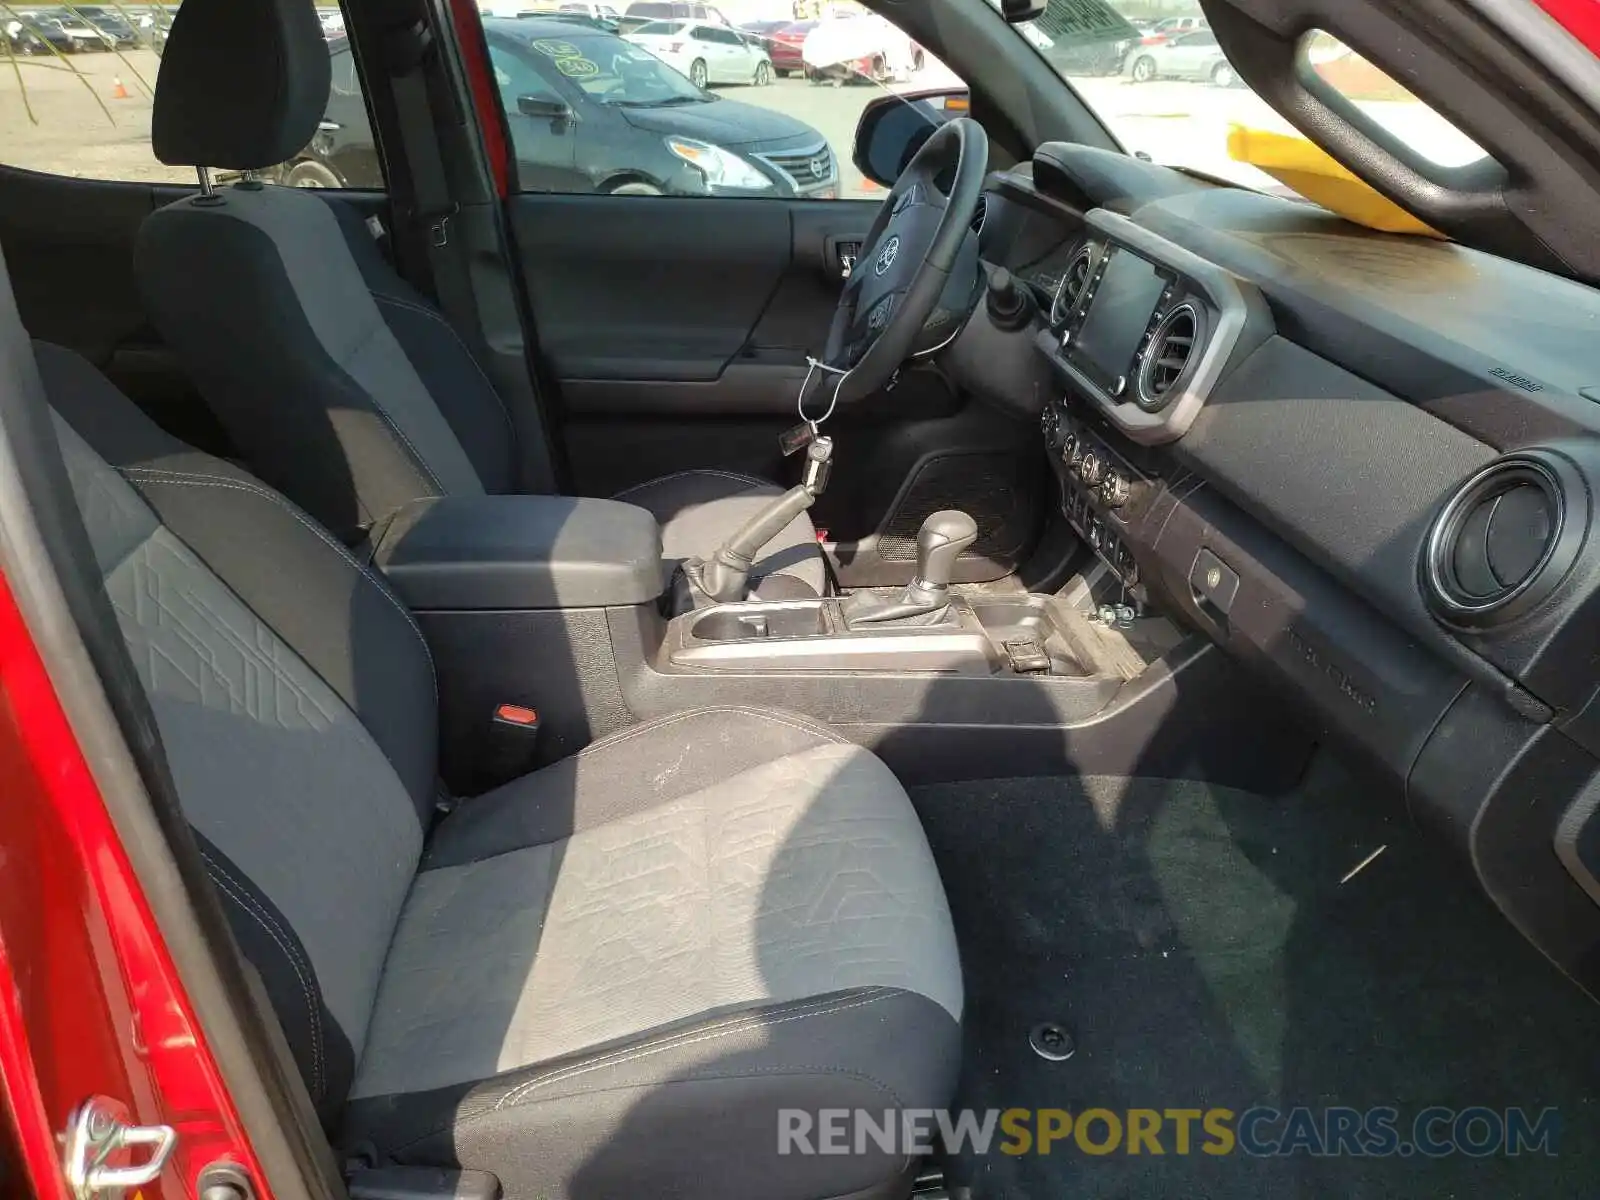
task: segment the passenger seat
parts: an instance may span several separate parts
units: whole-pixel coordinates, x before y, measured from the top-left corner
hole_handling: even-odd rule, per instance
[[[48,398],[74,493],[126,645],[152,707],[179,796],[241,949],[260,974],[309,1092],[341,1148],[383,1163],[460,1166],[493,1172],[509,1197],[689,1197],[775,1200],[904,1196],[915,1164],[894,1154],[779,1155],[779,1110],[939,1108],[950,1102],[959,1065],[962,979],[946,900],[919,821],[901,786],[877,757],[802,716],[741,705],[696,709],[635,726],[436,819],[436,681],[427,643],[397,596],[308,515],[241,470],[195,451],[162,432],[80,357],[38,344],[22,400]],[[1,277],[0,337],[25,338]]]

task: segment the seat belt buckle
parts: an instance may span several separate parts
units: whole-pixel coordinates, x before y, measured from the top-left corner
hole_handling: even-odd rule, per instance
[[[537,765],[540,719],[537,709],[513,703],[502,703],[495,706],[492,714],[486,748],[480,764],[482,774],[498,785],[529,772]]]

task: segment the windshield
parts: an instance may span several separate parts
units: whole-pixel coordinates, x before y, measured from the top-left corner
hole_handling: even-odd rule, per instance
[[[655,107],[678,104],[703,103],[716,99],[646,50],[609,34],[579,32],[557,38],[540,37],[529,40],[515,55],[492,53],[497,83],[514,110],[517,95],[549,93],[551,77],[556,76],[601,104],[628,107]]]
[[[685,27],[686,22],[680,21],[651,21],[639,26],[632,32],[636,35],[657,35],[664,36],[676,34]]]
[[[1130,153],[1256,189],[1281,193],[1289,191],[1284,172],[1276,175],[1256,164],[1304,153],[1319,155],[1290,125],[1245,85],[1213,35],[1199,6],[1179,0],[1049,0],[1044,16],[1012,28],[1070,83]],[[1482,149],[1376,67],[1328,34],[1314,33],[1301,44],[1308,67],[1376,124],[1385,128],[1423,158],[1445,166],[1462,165],[1484,157]]]

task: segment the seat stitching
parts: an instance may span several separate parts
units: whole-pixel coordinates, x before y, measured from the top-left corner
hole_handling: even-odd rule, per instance
[[[221,476],[173,472],[152,468],[127,467],[118,469],[126,477],[199,486],[208,486],[240,491],[276,504],[333,550],[401,614],[416,635],[423,649],[437,697],[437,675],[430,649],[425,636],[411,613],[387,587],[343,546],[285,500],[266,488]]]
[[[396,420],[374,394],[354,379],[344,363],[336,360],[336,364],[367,398],[373,409],[391,429],[408,450],[413,460],[414,469],[421,468],[416,472],[430,481],[440,495],[449,495],[448,491],[436,475],[431,466],[418,450]],[[381,333],[388,333],[391,339],[397,341],[380,315],[380,321],[349,352],[348,359],[353,359],[377,340]]]
[[[708,468],[681,471],[658,477],[626,488],[613,494],[611,498],[616,500],[628,495],[674,480],[700,475],[723,478],[766,487],[778,487],[773,481],[740,473]]]
[[[380,302],[394,305],[429,317],[443,325],[463,351],[488,388],[502,414],[508,432],[514,445],[516,438],[515,426],[508,409],[483,367],[472,353],[459,333],[443,315],[427,306],[379,292],[372,292],[373,297]]]
[[[598,1087],[578,1093],[586,1097],[694,1082],[718,1082],[765,1076],[833,1075],[867,1082],[886,1094],[896,1107],[905,1107],[905,1101],[891,1085],[858,1069],[831,1065],[797,1063],[783,1066],[753,1067],[717,1073],[699,1069],[689,1070],[680,1077],[639,1084],[619,1084]],[[481,1117],[492,1115],[497,1109],[485,1108],[458,1114],[458,1121],[448,1126],[437,1127],[389,1149],[398,1152]],[[573,1097],[569,1095],[547,1099],[521,1100],[514,1108],[546,1103],[560,1103]]]
[[[721,705],[699,707],[663,717],[617,732],[590,744],[574,756],[579,758],[651,732],[668,727],[678,722],[713,713],[739,713],[781,724],[800,731],[812,733],[833,743],[851,745],[851,741],[821,724],[797,720],[786,715],[750,706]]]
[[[308,973],[312,968],[293,947],[293,943],[276,919],[251,897],[247,891],[222,864],[201,848],[200,854],[210,869],[213,881],[221,890],[238,903],[247,916],[251,916],[278,946],[297,977],[306,1002],[312,1037],[313,1079],[315,1089],[319,1096],[325,1092],[323,1034],[319,1007],[315,1000]]]
[[[886,989],[864,999],[827,1004],[823,1007],[793,1013],[773,1019],[739,1018],[725,1024],[696,1032],[694,1036],[677,1035],[653,1044],[630,1048],[523,1083],[510,1090],[495,1103],[492,1111],[498,1111],[538,1089],[608,1067],[636,1061],[668,1051],[717,1040],[741,1032],[759,1029],[768,1029],[780,1024],[862,1008],[881,1001],[894,994]]]
[[[852,993],[852,1000],[819,999],[802,1002],[793,1007],[780,1019],[766,1021],[747,1015],[725,1018],[696,1030],[662,1035],[597,1059],[562,1070],[548,1077],[535,1078],[518,1085],[490,1106],[470,1113],[457,1113],[457,1119],[446,1125],[436,1126],[394,1148],[402,1150],[465,1123],[499,1110],[518,1093],[571,1077],[574,1071],[593,1070],[626,1060],[626,1055],[648,1049],[647,1053],[654,1053],[694,1043],[680,1040],[692,1033],[717,1036],[746,1031],[752,1028],[766,1028],[782,1022],[832,1013],[877,1002],[895,993],[892,989],[874,987],[862,990],[868,993],[866,1000],[854,1000],[861,992]],[[695,1040],[710,1040],[703,1036]]]

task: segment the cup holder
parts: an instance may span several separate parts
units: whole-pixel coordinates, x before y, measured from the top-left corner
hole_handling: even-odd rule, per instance
[[[820,603],[763,607],[747,605],[733,606],[709,612],[695,620],[689,635],[695,640],[703,642],[721,642],[808,637],[824,635],[827,630]]]

